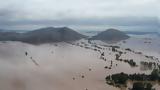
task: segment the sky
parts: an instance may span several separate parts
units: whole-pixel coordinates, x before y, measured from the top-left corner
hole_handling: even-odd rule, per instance
[[[159,26],[160,11],[159,7],[160,1],[158,0],[4,0],[0,0],[0,28],[3,29],[23,30],[27,30],[34,29],[42,27],[64,27],[62,26],[70,27],[76,30],[103,30],[109,28],[117,28],[123,30],[140,30],[153,31],[157,31]]]

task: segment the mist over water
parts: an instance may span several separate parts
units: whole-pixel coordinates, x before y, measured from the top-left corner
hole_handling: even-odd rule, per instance
[[[141,72],[140,67],[133,68],[128,65],[128,64],[116,61],[113,62],[113,66],[114,65],[112,70],[105,70],[104,68],[105,66],[110,64],[110,60],[114,60],[114,54],[109,55],[110,51],[105,51],[107,59],[107,63],[105,63],[99,59],[100,55],[96,52],[95,51],[83,48],[66,43],[63,42],[59,43],[46,44],[38,45],[34,45],[18,42],[14,42],[8,41],[10,42],[0,42],[0,90],[54,90],[52,89],[61,90],[81,90],[86,88],[90,88],[91,90],[95,90],[99,89],[104,90],[109,89],[116,90],[120,90],[117,88],[115,88],[106,84],[105,81],[105,77],[108,75],[116,73],[124,72],[129,74],[138,73],[144,73],[148,74],[152,71],[150,70],[146,70],[142,71]],[[141,61],[139,60],[145,60],[145,58],[141,56],[133,56],[135,55],[131,53],[127,53],[129,54],[122,56],[122,58],[134,58],[137,64]],[[77,43],[79,42],[83,42],[87,43],[87,41],[83,40],[81,41],[77,41]],[[123,46],[122,44],[122,47],[126,47],[127,43]],[[83,80],[82,75],[86,76]],[[115,64],[119,64],[116,68]],[[100,44],[102,43],[100,42],[96,42]],[[93,71],[89,71],[90,68]],[[132,40],[131,38],[131,42],[133,42]],[[27,51],[27,56],[26,54]],[[34,63],[36,62],[37,64]],[[75,80],[72,79],[74,78]]]

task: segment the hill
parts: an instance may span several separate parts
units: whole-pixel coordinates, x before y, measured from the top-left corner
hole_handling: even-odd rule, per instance
[[[73,41],[81,39],[87,37],[83,35],[82,35],[75,31],[69,28],[65,27],[56,28],[52,27],[47,27],[45,28],[41,28],[36,30],[25,32],[27,33],[23,33],[9,32],[0,32],[0,40],[3,41],[20,41],[33,44],[51,43],[52,42],[60,42],[64,41],[65,42],[69,41]]]
[[[115,42],[127,39],[130,37],[125,33],[116,29],[107,29],[107,30],[100,33],[95,36],[92,37],[91,40],[100,40],[110,42]]]

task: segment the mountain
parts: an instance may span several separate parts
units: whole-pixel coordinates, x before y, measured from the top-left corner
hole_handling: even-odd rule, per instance
[[[107,29],[107,30],[100,33],[95,36],[92,37],[91,40],[100,40],[110,42],[117,42],[121,40],[124,40],[129,38],[129,36],[125,33],[116,29]]]
[[[86,36],[82,35],[75,31],[69,28],[65,27],[58,28],[50,27],[46,27],[48,28],[43,28],[31,31],[29,31],[25,33],[9,32],[0,32],[0,40],[3,41],[20,41],[33,44],[51,43],[52,42],[60,42],[65,41],[63,42],[71,41],[80,40],[78,39],[86,38]]]
[[[127,34],[137,35],[141,35],[150,34],[154,34],[158,35],[158,32],[147,32],[143,31],[145,32],[139,31],[123,31]]]
[[[157,32],[157,33],[160,38],[160,32]]]
[[[14,41],[19,40],[20,36],[20,34],[15,32],[8,32],[0,31],[0,41]]]

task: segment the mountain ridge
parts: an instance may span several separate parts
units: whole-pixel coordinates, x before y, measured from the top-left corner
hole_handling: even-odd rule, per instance
[[[81,34],[67,27],[61,27],[57,28],[51,27],[44,27],[46,28],[35,29],[37,30],[29,31],[24,33],[10,32],[0,32],[0,41],[19,41],[27,43],[36,44],[49,43],[56,42],[60,42],[65,41],[63,42],[72,41],[78,40],[80,39],[88,37],[86,36]]]
[[[100,40],[110,42],[116,42],[130,38],[127,34],[121,31],[116,29],[115,29],[112,28],[108,29],[104,31],[103,31],[96,35],[91,38],[91,40]]]

